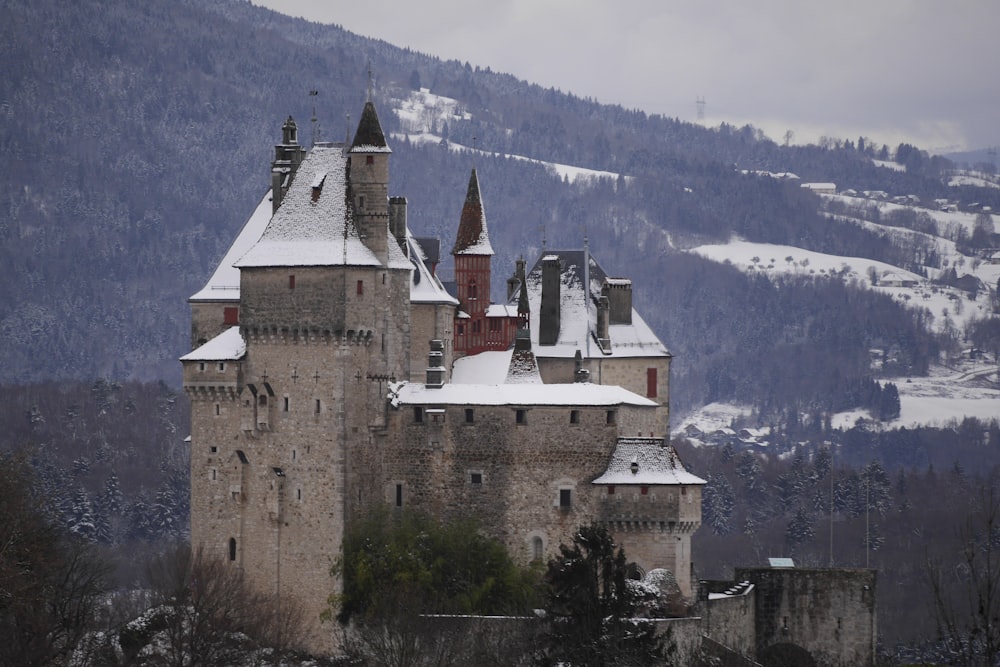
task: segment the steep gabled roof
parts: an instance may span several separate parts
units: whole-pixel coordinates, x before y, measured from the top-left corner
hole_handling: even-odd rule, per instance
[[[373,103],[369,101],[365,104],[351,148],[351,152],[391,152],[385,138]]]
[[[238,360],[244,357],[246,350],[246,343],[241,334],[238,326],[233,326],[194,350],[180,357],[180,361],[217,361]]]
[[[490,243],[486,219],[476,170],[472,169],[466,197],[463,207],[455,244],[452,250],[452,255],[493,255],[494,252]]]

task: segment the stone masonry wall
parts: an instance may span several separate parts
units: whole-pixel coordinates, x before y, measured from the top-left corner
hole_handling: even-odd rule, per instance
[[[736,581],[750,581],[755,586],[757,627],[756,640],[758,655],[770,646],[780,643],[795,644],[810,652],[820,666],[842,667],[873,664],[876,633],[876,571],[865,569],[745,568],[737,568]]]

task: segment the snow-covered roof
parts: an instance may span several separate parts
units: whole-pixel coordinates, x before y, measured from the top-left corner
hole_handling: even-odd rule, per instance
[[[526,282],[530,313],[530,328],[533,351],[538,358],[573,358],[579,349],[584,358],[601,357],[640,357],[669,356],[669,351],[633,307],[631,324],[613,324],[608,327],[611,344],[610,354],[604,354],[594,339],[597,319],[597,303],[607,275],[591,254],[576,250],[572,251],[548,251],[536,263],[526,277]],[[556,344],[542,346],[537,342],[540,328],[542,261],[552,258],[559,258],[561,270],[560,301],[560,331]],[[589,302],[583,286],[584,278],[583,268],[586,255],[589,255]],[[516,307],[516,299],[510,302]]]
[[[429,388],[423,384],[405,382],[390,385],[390,399],[393,405],[420,405],[517,406],[611,406],[628,405],[656,408],[657,403],[620,387],[587,383],[559,384],[523,384],[519,383],[491,385],[467,384],[446,384],[439,388]]]
[[[370,100],[365,104],[351,148],[351,152],[366,153],[372,152],[381,153],[391,153],[380,124],[374,104]]]
[[[513,349],[502,351],[487,351],[457,359],[453,362],[452,377],[452,383],[470,385],[498,385],[504,383],[511,364]]]
[[[339,146],[316,146],[302,161],[287,193],[257,243],[234,264],[238,268],[281,266],[381,266],[379,259],[361,240],[346,202],[346,165],[347,157]],[[410,263],[396,243],[389,242],[388,247],[389,266],[393,268],[410,268]],[[314,185],[317,181],[323,185],[314,201]]]
[[[239,360],[246,354],[246,343],[241,334],[238,326],[233,326],[187,354],[180,357],[180,361],[216,361]]]
[[[459,305],[458,300],[449,294],[436,274],[432,273],[430,268],[427,264],[427,258],[424,245],[417,239],[407,233],[407,241],[409,246],[410,260],[414,268],[411,275],[410,298],[411,303],[430,303]]]
[[[239,271],[233,264],[242,256],[258,241],[271,218],[272,212],[271,194],[269,189],[227,251],[215,271],[202,289],[190,297],[189,301],[239,301],[240,291],[240,278]]]
[[[686,471],[673,447],[664,443],[663,438],[637,438],[619,438],[606,471],[592,482],[593,484],[614,485],[704,485],[706,481]],[[634,462],[637,468],[633,474],[632,468]]]

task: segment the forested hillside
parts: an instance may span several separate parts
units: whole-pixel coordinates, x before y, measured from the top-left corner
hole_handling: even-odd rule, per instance
[[[542,247],[581,247],[584,236],[608,273],[633,278],[638,307],[675,355],[672,401],[677,414],[711,400],[741,399],[772,409],[831,409],[841,403],[845,388],[869,373],[863,358],[872,345],[897,346],[914,373],[928,366],[937,345],[912,314],[868,292],[813,278],[771,284],[678,251],[696,243],[739,237],[914,266],[913,250],[858,224],[835,225],[819,211],[819,199],[794,183],[756,176],[754,170],[793,171],[805,180],[835,180],[839,186],[936,197],[950,192],[942,177],[950,164],[910,146],[903,153],[906,169],[879,168],[872,159],[900,152],[864,139],[806,147],[780,146],[750,126],[707,128],[545,89],[471,63],[446,62],[322,25],[291,19],[237,0],[63,3],[0,1],[0,55],[9,66],[0,83],[0,202],[0,250],[2,362],[7,384],[62,378],[179,381],[177,357],[188,349],[187,297],[200,287],[268,184],[269,154],[284,117],[295,116],[306,139],[315,101],[320,139],[340,140],[350,132],[366,94],[371,66],[375,99],[394,151],[391,192],[408,196],[410,224],[417,234],[441,236],[446,249],[454,235],[469,168],[477,164],[495,248],[495,273],[504,277],[520,254],[531,260]],[[419,142],[402,137],[395,109],[417,87],[456,99],[463,113],[432,125],[440,140]],[[512,155],[612,172],[617,177],[570,181],[542,165]],[[960,195],[1000,207],[1000,190],[980,188]],[[478,147],[476,155],[450,149],[457,145]]]

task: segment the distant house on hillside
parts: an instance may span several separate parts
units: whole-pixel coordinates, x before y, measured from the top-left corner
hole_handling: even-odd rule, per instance
[[[810,190],[817,194],[836,194],[836,183],[825,182],[823,183],[803,183],[800,187]]]
[[[917,281],[900,273],[893,271],[885,271],[882,275],[879,281],[879,286],[904,287],[916,287]]]
[[[994,252],[990,255],[988,259],[989,263],[995,265],[1000,264],[1000,250]]]

